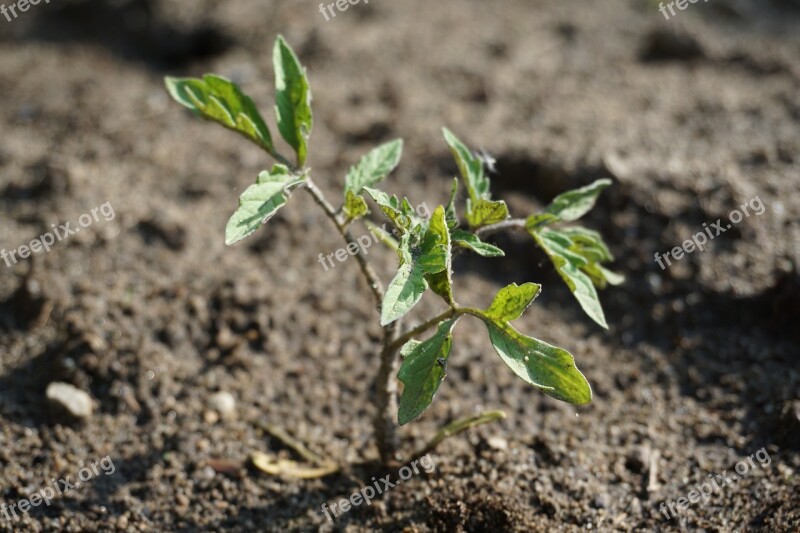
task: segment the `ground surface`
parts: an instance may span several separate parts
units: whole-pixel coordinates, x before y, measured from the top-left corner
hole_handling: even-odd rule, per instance
[[[116,213],[30,260],[0,272],[0,503],[10,504],[108,454],[116,468],[14,522],[0,518],[2,531],[65,531],[350,531],[799,530],[800,526],[800,276],[800,10],[791,0],[696,3],[669,21],[645,2],[374,0],[325,21],[314,1],[156,1],[144,4],[66,1],[35,6],[12,22],[0,21],[0,246],[9,250],[108,201]],[[495,185],[518,215],[542,206],[557,193],[606,175],[615,179],[586,224],[603,232],[629,282],[601,294],[611,328],[603,332],[584,315],[549,265],[522,235],[497,239],[510,252],[507,261],[467,259],[457,266],[456,285],[464,304],[486,305],[500,286],[515,281],[539,281],[546,288],[516,327],[571,351],[595,389],[594,403],[578,410],[543,396],[512,376],[478,327],[460,324],[447,379],[430,410],[402,433],[408,448],[445,422],[485,409],[504,409],[508,420],[447,442],[432,456],[436,469],[398,486],[380,501],[354,509],[330,526],[319,508],[362,487],[353,476],[287,483],[239,466],[253,450],[280,452],[283,448],[259,429],[264,421],[284,427],[315,450],[352,463],[376,458],[370,427],[378,332],[373,306],[353,260],[325,273],[316,258],[342,246],[307,195],[299,194],[259,235],[232,249],[223,247],[223,229],[240,193],[268,163],[257,150],[220,128],[198,122],[167,99],[160,80],[165,73],[191,75],[214,71],[240,81],[265,110],[272,100],[271,42],[279,31],[294,45],[310,71],[316,117],[310,162],[323,189],[334,196],[349,165],[374,144],[400,135],[406,139],[405,157],[389,188],[432,206],[444,202],[455,170],[439,132],[443,124],[500,159]],[[663,272],[653,259],[757,195],[765,208]],[[98,409],[85,425],[72,425],[47,409],[43,390],[57,379],[91,392]],[[667,521],[658,506],[687,495],[710,475],[731,475],[738,461],[765,448],[745,475]],[[209,397],[221,389],[237,398],[237,418],[218,421],[208,407]],[[385,280],[396,266],[390,253],[370,253]],[[440,308],[428,299],[414,314],[418,320]]]

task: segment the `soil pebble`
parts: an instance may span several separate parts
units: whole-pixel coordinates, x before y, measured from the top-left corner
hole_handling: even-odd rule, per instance
[[[91,417],[94,408],[93,401],[90,395],[70,384],[57,382],[53,382],[46,388],[46,397],[55,411],[72,419],[71,421],[78,421],[85,420]]]

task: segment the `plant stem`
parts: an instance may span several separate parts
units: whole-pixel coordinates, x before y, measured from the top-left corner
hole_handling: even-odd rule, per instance
[[[383,339],[378,374],[376,380],[376,412],[374,420],[374,431],[377,446],[383,463],[388,465],[397,461],[397,451],[399,446],[395,416],[398,409],[396,376],[400,362],[396,356],[397,349],[395,345],[400,327],[401,321],[397,320],[383,328]],[[309,177],[304,185],[316,202],[321,207],[336,226],[339,232],[348,244],[356,242],[347,228],[347,222],[343,221],[337,211],[325,198],[323,193]],[[378,310],[381,306],[384,298],[384,289],[380,280],[363,255],[357,253],[355,257],[363,274],[373,293]]]
[[[456,309],[452,308],[447,311],[427,321],[421,325],[400,336],[392,343],[391,348],[395,350],[399,349],[410,340],[416,337],[442,321],[450,318],[457,314]]]
[[[413,454],[407,461],[412,461],[420,458],[432,451],[442,442],[449,437],[456,435],[476,426],[487,423],[506,418],[506,414],[501,411],[489,411],[480,414],[458,420],[450,424],[439,430],[436,434],[428,443]]]
[[[400,319],[384,327],[383,345],[380,357],[380,365],[376,381],[376,399],[377,407],[373,424],[377,446],[383,464],[388,466],[396,463],[399,444],[395,415],[398,411],[397,388],[398,390],[396,375],[399,369],[399,359],[396,355],[397,349],[392,347],[397,338],[400,324]]]
[[[305,183],[305,187],[335,225],[337,229],[349,246],[352,243],[357,243],[343,221],[339,217],[336,210],[326,199],[323,192],[317,186],[309,176]],[[362,254],[355,254],[355,258],[372,291],[378,306],[382,304],[384,293],[383,286],[378,276]]]
[[[477,230],[475,233],[478,237],[482,239],[492,234],[506,230],[524,230],[526,226],[526,219],[510,219],[504,221],[483,227]]]

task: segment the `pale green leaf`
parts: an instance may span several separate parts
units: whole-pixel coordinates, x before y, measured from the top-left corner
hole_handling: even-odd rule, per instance
[[[472,251],[483,257],[502,257],[506,255],[503,250],[493,245],[484,242],[476,235],[463,230],[452,230],[452,240],[454,244]]]
[[[195,115],[218,123],[243,135],[270,153],[274,153],[274,147],[268,127],[256,108],[252,99],[244,93],[235,83],[215,75],[207,75],[202,79],[165,77],[165,83],[169,93],[176,101],[191,110]]]
[[[363,190],[368,193],[387,217],[391,221],[398,231],[400,235],[413,231],[422,226],[423,220],[418,217],[409,203],[407,199],[400,200],[394,195],[391,196],[386,192],[368,187],[364,187]]]
[[[556,222],[560,219],[557,216],[549,213],[544,213],[540,214],[535,214],[530,216],[526,221],[526,228],[530,231],[534,231],[551,223]]]
[[[601,326],[607,329],[608,327],[596,290],[591,278],[581,270],[590,263],[583,256],[571,250],[572,243],[569,236],[554,230],[529,231],[536,242],[546,253],[556,268],[558,272],[589,317]]]
[[[482,161],[472,153],[466,145],[462,142],[447,128],[443,128],[444,137],[450,147],[460,171],[462,177],[467,187],[469,196],[473,203],[477,203],[478,199],[488,199],[490,192],[490,182],[485,173]]]
[[[398,139],[377,147],[364,156],[356,166],[351,168],[346,178],[345,190],[358,194],[365,187],[373,187],[379,183],[393,171],[400,162],[403,146],[403,141]]]
[[[400,318],[410,311],[419,301],[428,287],[423,269],[412,262],[404,262],[399,268],[397,273],[387,288],[381,308],[381,326],[385,326]]]
[[[546,213],[556,216],[560,220],[566,222],[574,221],[580,218],[593,208],[600,193],[612,183],[610,179],[600,179],[587,186],[564,193],[556,197],[546,209]]]
[[[580,227],[572,227],[559,230],[560,233],[569,237],[571,243],[570,250],[576,252],[591,263],[601,263],[613,261],[614,259],[610,251],[599,233],[595,231]]]
[[[311,93],[305,69],[301,65],[296,55],[286,42],[283,37],[279,36],[276,41],[273,53],[273,58],[276,82],[276,117],[279,131],[286,142],[296,151],[298,167],[304,166],[308,151],[307,142],[312,130],[313,122],[311,107]]]
[[[287,202],[287,189],[301,183],[303,179],[291,174],[285,166],[276,164],[270,172],[265,171],[260,174],[256,183],[245,190],[240,199],[238,208],[228,222],[226,229],[226,244],[231,245],[243,239],[251,234],[270,219]]]

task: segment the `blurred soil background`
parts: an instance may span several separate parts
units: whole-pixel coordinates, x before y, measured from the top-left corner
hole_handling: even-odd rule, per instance
[[[12,249],[109,201],[116,213],[29,260],[0,269],[0,502],[9,505],[109,454],[116,473],[100,477],[15,521],[0,516],[1,531],[799,531],[800,511],[800,5],[794,0],[700,1],[668,20],[649,1],[478,0],[371,0],[326,21],[313,1],[200,0],[98,1],[57,0],[0,23],[0,248]],[[494,353],[482,328],[459,325],[446,381],[426,415],[401,431],[408,449],[448,421],[486,409],[504,409],[508,420],[448,441],[432,455],[437,469],[400,485],[371,506],[361,505],[330,525],[320,505],[347,497],[376,471],[309,481],[276,480],[245,465],[251,451],[287,452],[261,429],[264,421],[282,427],[320,453],[356,463],[376,459],[370,423],[379,331],[375,311],[354,260],[324,272],[317,258],[342,246],[330,224],[302,192],[255,236],[231,249],[223,245],[224,226],[242,192],[271,161],[228,130],[202,123],[167,99],[162,76],[219,73],[240,83],[273,122],[272,42],[282,32],[309,69],[316,113],[310,160],[316,180],[337,202],[345,172],[373,145],[397,137],[406,139],[405,157],[387,187],[431,208],[445,202],[456,169],[439,129],[444,125],[497,158],[496,192],[521,216],[541,207],[559,193],[606,176],[615,180],[585,223],[607,239],[628,283],[600,294],[611,329],[603,332],[585,316],[549,263],[523,234],[495,239],[509,254],[505,260],[461,258],[454,279],[463,304],[487,305],[499,287],[512,282],[542,282],[545,291],[516,325],[522,331],[569,350],[594,387],[595,402],[580,409],[554,401],[517,380]],[[721,474],[763,446],[772,460],[667,522],[657,506],[686,495],[710,474]],[[757,195],[766,207],[662,272],[653,257],[675,246]],[[70,383],[93,396],[94,413],[77,425],[48,407],[44,391],[54,380]],[[396,265],[392,254],[372,248],[369,256],[387,281]],[[432,298],[413,312],[418,322],[441,308]]]

